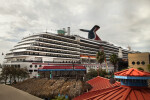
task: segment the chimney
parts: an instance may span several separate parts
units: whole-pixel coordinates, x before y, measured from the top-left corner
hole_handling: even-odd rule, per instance
[[[63,29],[63,30],[66,34],[66,29],[64,28]]]
[[[69,36],[70,34],[70,27],[68,27],[68,32],[67,30]]]

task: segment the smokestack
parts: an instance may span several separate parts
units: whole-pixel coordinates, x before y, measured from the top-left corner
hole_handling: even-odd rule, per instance
[[[65,27],[64,29],[63,27],[63,31],[66,33]]]
[[[68,32],[67,30],[69,36],[70,34],[70,27],[68,27]]]

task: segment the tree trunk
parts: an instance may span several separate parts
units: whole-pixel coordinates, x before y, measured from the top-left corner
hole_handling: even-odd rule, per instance
[[[100,62],[97,70],[98,74],[98,76],[100,76],[100,71],[102,68]]]
[[[12,77],[10,75],[10,81],[9,81],[11,85],[11,79]]]
[[[15,74],[13,77],[15,83],[16,78]]]
[[[18,83],[19,81],[19,75],[18,77]]]
[[[115,66],[114,64],[114,72],[116,72],[117,68],[116,64]]]
[[[102,66],[100,62],[100,68],[99,73],[102,73]]]
[[[5,85],[7,81],[7,78],[5,78]]]

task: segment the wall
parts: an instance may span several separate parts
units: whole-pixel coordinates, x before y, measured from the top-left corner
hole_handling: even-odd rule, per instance
[[[147,71],[148,73],[147,65],[150,64],[149,58],[150,59],[149,57],[150,53],[134,53],[132,54],[128,54],[128,61],[129,67],[138,68],[140,67],[144,69],[144,71]],[[137,64],[138,60],[140,63],[141,64]],[[145,64],[142,64],[142,62],[145,62]],[[135,65],[134,63],[135,61]]]

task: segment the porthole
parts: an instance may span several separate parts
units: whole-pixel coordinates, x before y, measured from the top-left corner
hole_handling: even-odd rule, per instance
[[[37,68],[37,65],[35,65],[35,68]]]
[[[135,65],[135,62],[133,60],[132,64]]]
[[[143,61],[140,63],[143,65],[146,63]]]
[[[141,62],[137,61],[137,65],[140,65],[140,63]]]
[[[32,65],[30,65],[30,68],[32,68]]]

